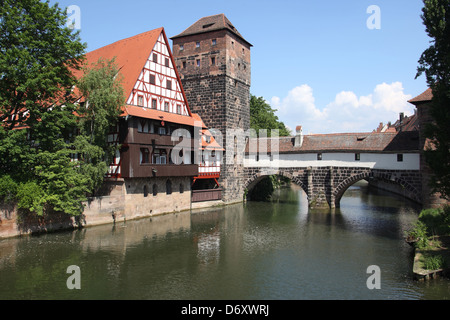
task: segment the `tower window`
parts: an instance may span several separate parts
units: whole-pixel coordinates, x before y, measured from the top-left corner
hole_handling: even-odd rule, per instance
[[[216,64],[215,57],[212,57],[211,60],[211,65],[215,65]]]
[[[196,62],[197,67],[200,67],[200,59],[197,59]]]
[[[196,42],[196,48],[199,48],[200,46],[200,42]]]
[[[180,45],[179,50],[182,51],[184,50],[184,45]]]
[[[217,43],[216,39],[212,39],[212,44],[214,47]]]
[[[183,68],[185,69],[186,67],[186,63],[184,60],[182,63]]]

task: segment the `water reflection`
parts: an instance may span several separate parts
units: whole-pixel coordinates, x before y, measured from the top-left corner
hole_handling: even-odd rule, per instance
[[[448,297],[449,288],[446,282],[424,285],[411,280],[411,249],[402,239],[403,233],[417,216],[417,208],[401,199],[389,197],[385,194],[369,190],[367,185],[356,185],[348,190],[341,200],[341,208],[333,213],[308,210],[305,193],[298,189],[281,189],[273,203],[250,202],[217,208],[185,212],[61,233],[11,239],[0,241],[0,299],[415,299]],[[68,290],[66,286],[67,275],[66,268],[70,265],[79,265],[83,281],[81,290]],[[382,290],[367,290],[367,267],[373,264],[380,266],[382,273]]]

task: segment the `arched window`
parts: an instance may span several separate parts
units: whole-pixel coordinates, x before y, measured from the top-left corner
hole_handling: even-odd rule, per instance
[[[184,187],[183,183],[180,183],[180,193],[184,193]]]
[[[158,192],[157,188],[157,184],[153,184],[153,196],[156,196]]]
[[[148,195],[148,189],[146,184],[143,189],[144,197],[147,197]]]
[[[172,192],[172,184],[170,180],[167,180],[166,183],[166,194],[170,195]]]

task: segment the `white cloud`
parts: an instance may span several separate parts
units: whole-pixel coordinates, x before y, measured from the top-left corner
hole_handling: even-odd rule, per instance
[[[289,91],[286,97],[282,98],[272,96],[271,103],[272,108],[277,109],[277,114],[281,120],[290,128],[294,128],[298,125],[302,125],[305,133],[357,132],[365,131],[369,132],[376,128],[380,122],[395,121],[398,117],[399,112],[404,112],[408,115],[413,113],[414,107],[406,101],[412,97],[404,93],[402,83],[398,82],[390,84],[383,83],[378,85],[374,88],[373,92],[365,96],[357,96],[353,91],[343,91],[337,94],[334,100],[321,109],[316,106],[312,88],[306,84],[296,87]]]

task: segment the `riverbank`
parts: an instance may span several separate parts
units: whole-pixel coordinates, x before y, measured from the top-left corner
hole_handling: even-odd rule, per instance
[[[428,249],[415,249],[415,253],[413,267],[413,272],[415,280],[427,280],[442,277],[450,278],[450,236],[436,236],[434,240],[438,242],[439,246]],[[433,259],[443,259],[443,263],[444,267],[435,269],[433,268],[427,268],[426,257]]]

